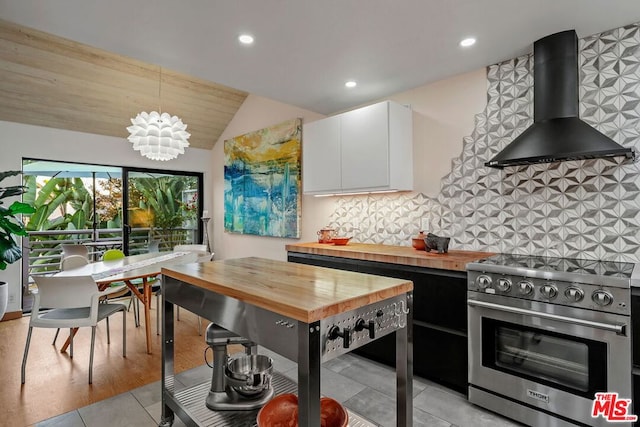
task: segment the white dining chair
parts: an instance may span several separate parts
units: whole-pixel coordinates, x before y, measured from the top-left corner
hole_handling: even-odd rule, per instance
[[[83,256],[88,259],[89,257],[89,251],[86,245],[78,244],[61,244],[62,254],[63,259],[70,256],[74,255],[78,255]]]
[[[35,295],[33,307],[30,318],[21,371],[21,382],[25,383],[27,359],[33,328],[70,328],[70,358],[73,358],[73,342],[74,328],[87,327],[92,327],[91,344],[89,366],[89,384],[92,384],[92,374],[95,342],[96,326],[99,321],[106,319],[107,323],[107,343],[110,343],[110,336],[108,324],[110,315],[122,310],[123,316],[123,357],[126,357],[126,306],[122,304],[100,303],[100,298],[121,289],[111,288],[100,292],[92,276],[35,276],[34,279],[39,291]]]
[[[89,259],[83,255],[76,254],[74,255],[68,255],[62,258],[60,262],[60,270],[63,271],[71,270],[77,268],[87,265],[90,263]],[[55,345],[60,329],[58,328],[54,336],[52,345]],[[83,246],[81,245],[61,245],[64,246]]]
[[[70,256],[63,257],[60,262],[60,270],[63,271],[69,270],[81,267],[86,265],[90,262],[88,258],[82,255],[68,255]]]
[[[214,260],[214,253],[207,251],[206,245],[202,244],[183,244],[174,246],[174,252],[190,252],[198,254],[197,262],[210,261]],[[202,320],[200,316],[198,316],[198,334],[202,336]],[[158,308],[157,326],[157,335],[160,335],[160,312]],[[160,302],[161,290],[156,293],[156,301],[157,307],[160,307]],[[176,317],[179,322],[180,319],[180,307],[176,305]]]

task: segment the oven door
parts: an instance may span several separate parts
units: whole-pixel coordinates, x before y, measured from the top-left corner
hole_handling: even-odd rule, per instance
[[[631,398],[629,318],[625,316],[482,293],[469,291],[468,296],[469,357],[470,401],[481,394],[480,405],[487,399],[501,401],[499,406],[516,413],[506,415],[532,425],[552,425],[550,418],[558,426],[567,422],[576,422],[588,425],[611,425],[602,417],[592,419],[591,414],[595,392],[617,392],[621,398]],[[517,412],[530,414],[525,416]]]

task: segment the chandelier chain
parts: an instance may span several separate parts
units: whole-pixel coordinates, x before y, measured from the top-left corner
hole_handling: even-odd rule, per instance
[[[161,115],[162,113],[161,102],[161,96],[162,76],[162,68],[163,67],[159,66],[159,83],[158,98],[159,106],[158,111]]]
[[[183,123],[181,119],[176,116],[171,116],[167,113],[162,113],[162,67],[159,65],[158,100],[159,112],[153,110],[151,113],[143,112],[139,113],[136,117],[131,119],[132,126],[126,127],[130,134],[128,139],[133,145],[133,149],[140,152],[141,155],[153,160],[167,161],[175,158],[180,154],[184,154],[185,148],[189,146],[189,141],[190,133],[186,131],[187,125]]]

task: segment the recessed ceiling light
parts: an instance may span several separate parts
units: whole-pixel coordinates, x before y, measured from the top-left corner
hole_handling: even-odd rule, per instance
[[[248,34],[241,34],[238,38],[239,41],[243,44],[248,45],[253,43],[254,41],[254,37]]]
[[[352,88],[357,86],[357,82],[352,80],[345,82],[345,86],[348,88]]]
[[[460,41],[459,45],[462,47],[469,47],[475,44],[476,43],[476,39],[471,37],[470,38],[466,38],[461,41]]]

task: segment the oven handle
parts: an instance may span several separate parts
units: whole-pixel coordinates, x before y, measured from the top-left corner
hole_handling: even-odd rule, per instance
[[[577,319],[569,317],[554,314],[546,313],[514,307],[504,306],[504,305],[474,300],[468,300],[468,305],[523,315],[527,315],[535,317],[553,320],[594,328],[600,329],[611,332],[614,332],[619,335],[626,335],[626,324],[614,324],[598,322],[594,321]]]

